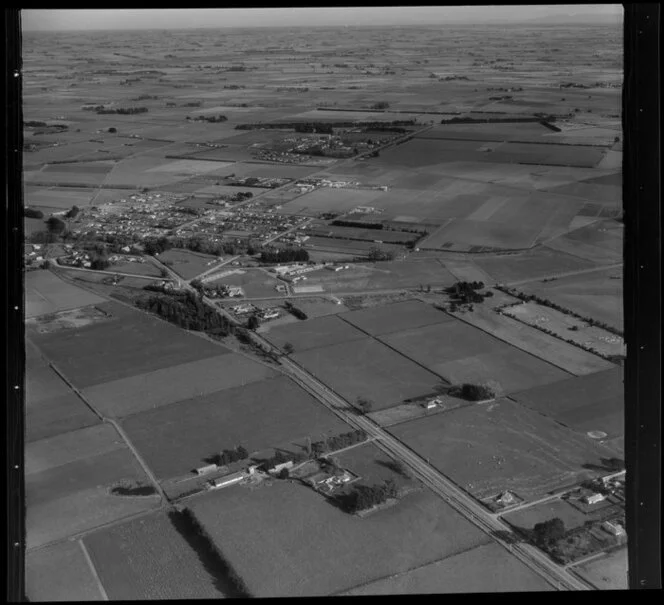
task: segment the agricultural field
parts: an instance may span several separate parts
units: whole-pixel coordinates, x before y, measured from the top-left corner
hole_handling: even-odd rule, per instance
[[[262,364],[219,347],[220,355],[160,369],[150,372],[99,384],[83,389],[83,395],[96,409],[106,416],[115,417],[122,417],[228,389],[273,377],[278,373]]]
[[[107,270],[109,272],[125,273],[143,276],[153,277],[157,278],[161,276],[160,269],[156,267],[151,261],[141,262],[134,262],[124,261],[120,261],[112,264]]]
[[[52,546],[37,550],[27,552],[25,559],[25,573],[26,595],[30,602],[37,602],[48,601],[52,602],[91,601],[104,601],[104,596],[92,571],[79,541],[64,541]]]
[[[343,512],[311,489],[297,483],[278,481],[253,491],[240,487],[232,487],[198,498],[190,507],[225,558],[243,579],[252,595],[257,597],[320,596],[337,592],[382,577],[407,570],[488,542],[489,538],[467,522],[430,492],[422,491],[407,495],[396,505],[378,512],[365,519]],[[298,532],[292,532],[292,519],[298,519]]]
[[[613,220],[600,220],[572,231],[546,243],[548,247],[553,250],[571,254],[599,265],[613,264],[622,262],[623,254],[623,228],[622,224]]]
[[[571,568],[583,578],[600,590],[626,590],[629,588],[627,571],[628,567],[628,555],[627,548],[621,548],[606,555]]]
[[[549,384],[567,377],[567,373],[480,330],[463,322],[451,318],[447,321],[432,325],[409,329],[381,336],[380,340],[407,357],[422,365],[453,385],[467,382],[492,384],[499,393],[504,394],[520,391],[541,384]]]
[[[394,426],[389,431],[477,499],[490,497],[508,489],[527,501],[544,495],[552,490],[578,483],[585,478],[601,475],[602,458],[611,458],[610,450],[538,413],[506,399],[500,399],[492,403],[469,406]]]
[[[340,596],[414,595],[429,594],[475,593],[530,592],[551,591],[555,589],[498,544],[492,543],[478,546],[466,551],[406,572],[377,580],[341,593]]]
[[[216,279],[211,279],[208,283],[213,286],[224,284],[231,286],[239,286],[244,290],[245,297],[250,298],[272,297],[280,295],[276,290],[276,286],[283,283],[262,269],[239,269],[228,267],[221,267],[219,270],[222,276]]]
[[[218,257],[206,254],[191,251],[184,249],[172,248],[158,255],[159,261],[167,265],[185,280],[189,280],[209,269],[214,265],[218,263]]]
[[[115,302],[109,302],[98,306],[113,316],[112,320],[72,330],[35,336],[33,340],[46,358],[50,361],[78,388],[86,388],[94,385],[141,374],[164,368],[219,355],[220,346],[147,314]]]
[[[166,513],[161,512],[139,518],[92,533],[83,540],[107,594],[110,600],[212,599],[223,597],[214,578],[187,541],[175,528]]]
[[[584,434],[592,432],[603,433],[605,438],[612,439],[624,435],[624,401],[623,368],[616,367],[607,370],[556,382],[555,389],[548,387],[537,387],[519,393],[513,397],[521,404],[551,418],[557,422]]]
[[[295,351],[299,352],[365,338],[363,333],[347,323],[337,315],[331,315],[273,328],[269,332],[267,338],[278,347],[282,347],[285,343],[290,342],[293,346]],[[299,309],[299,301],[296,300],[295,304]]]
[[[372,336],[379,336],[408,329],[417,328],[454,320],[451,316],[432,306],[417,300],[410,300],[365,309],[343,314],[340,318]]]
[[[294,353],[291,358],[348,401],[353,402],[359,397],[366,397],[373,401],[375,409],[382,409],[401,402],[406,399],[431,393],[441,383],[441,379],[373,338],[366,337],[356,340],[346,340],[340,343]]]
[[[69,309],[105,302],[105,299],[73,285],[66,283],[49,270],[37,270],[25,274],[25,312],[26,318],[30,318]]]
[[[285,204],[281,212],[289,214],[298,214],[308,216],[316,216],[322,212],[332,212],[345,213],[358,206],[373,206],[376,199],[385,194],[380,191],[337,188],[329,188],[323,187],[300,196]]]
[[[204,459],[224,449],[230,449],[241,444],[251,453],[274,447],[282,447],[294,452],[301,452],[299,445],[309,436],[314,440],[324,433],[343,432],[349,428],[286,376],[279,376],[175,403],[132,415],[121,423],[134,445],[159,479],[167,479],[184,475],[203,464]]]
[[[533,505],[514,511],[509,511],[501,517],[515,529],[530,530],[538,523],[546,521],[555,518],[559,518],[563,521],[564,525],[567,530],[578,528],[583,526],[585,522],[592,518],[580,510],[562,499],[557,499]]]
[[[527,324],[535,327],[553,332],[556,336],[564,340],[572,341],[582,348],[595,351],[602,355],[617,356],[626,354],[624,339],[601,328],[589,324],[573,316],[534,302],[524,302],[503,308],[501,312]]]
[[[156,506],[159,501],[159,496],[135,497],[119,496],[111,493],[110,489],[121,481],[132,481],[147,485],[149,480],[131,451],[127,448],[114,428],[108,425],[99,425],[28,443],[26,449],[26,527],[28,548],[43,545]]]
[[[612,326],[617,329],[622,330],[624,325],[623,310],[623,280],[622,267],[611,269],[602,269],[589,273],[557,278],[548,282],[536,281],[518,286],[518,290],[526,294],[532,294],[548,300],[584,317],[589,317]]]

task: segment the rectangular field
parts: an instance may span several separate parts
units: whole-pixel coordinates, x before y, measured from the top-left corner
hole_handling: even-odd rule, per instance
[[[498,544],[492,543],[479,546],[459,554],[451,556],[427,565],[356,587],[340,594],[344,596],[413,595],[430,594],[528,592],[553,591],[553,587]]]
[[[186,280],[190,280],[210,268],[213,264],[217,262],[217,257],[210,255],[194,252],[184,249],[171,248],[159,255],[159,260],[169,266],[179,275]]]
[[[26,272],[25,279],[25,311],[26,319],[49,313],[105,302],[103,298],[65,282],[50,271],[44,270]]]
[[[414,328],[451,321],[455,321],[454,318],[430,305],[417,300],[399,302],[346,313],[340,316],[342,319],[373,336],[377,336]]]
[[[294,354],[292,358],[303,367],[350,402],[354,402],[359,397],[366,397],[373,401],[375,410],[389,407],[406,399],[430,393],[441,383],[441,379],[373,338],[366,337],[361,339],[347,341]]]
[[[86,601],[104,601],[103,596],[82,549],[79,541],[65,541],[49,547],[27,553],[25,557],[25,571],[26,595],[30,602],[53,601],[57,602]]]
[[[537,387],[517,394],[515,398],[519,403],[547,416],[572,429],[585,433],[592,431],[600,431],[612,438],[624,435],[624,395],[623,370],[620,366],[611,369],[557,382],[554,390],[549,387]]]
[[[535,524],[555,518],[560,518],[564,523],[566,530],[582,527],[590,517],[564,500],[558,499],[552,501],[541,503],[514,511],[508,512],[502,516],[511,526],[526,530],[532,530]]]
[[[218,599],[224,596],[215,585],[215,580],[184,537],[177,531],[165,513],[160,512],[92,533],[83,539],[110,600]]]
[[[95,385],[83,390],[83,394],[92,405],[106,416],[121,417],[153,409],[173,403],[277,376],[276,371],[250,359],[229,351],[224,354],[117,380]]]
[[[328,595],[371,580],[407,570],[487,542],[489,538],[466,521],[430,492],[423,491],[407,495],[393,507],[377,512],[365,519],[341,511],[311,489],[296,483],[279,481],[254,491],[241,487],[232,487],[198,498],[190,507],[225,557],[244,580],[252,594],[257,597],[310,596]],[[248,533],[260,533],[262,540],[247,540]],[[292,519],[297,519],[299,531],[293,532]]]
[[[156,506],[159,501],[159,496],[133,497],[113,495],[109,489],[120,480],[134,481],[146,485],[149,481],[138,462],[113,428],[107,425],[99,425],[29,444],[26,449],[26,527],[28,548],[39,546]]]
[[[219,355],[225,348],[180,329],[157,318],[114,302],[99,306],[116,318],[109,321],[76,329],[33,337],[34,341],[47,358],[70,380],[79,388],[84,388],[97,384]]]
[[[320,403],[284,375],[279,377],[209,394],[130,416],[121,423],[132,441],[158,478],[167,479],[184,475],[203,464],[206,457],[241,444],[251,453],[272,447],[285,446],[292,451],[301,451],[294,443],[303,443],[308,435],[314,440],[323,432],[337,433],[348,429],[347,425],[339,420]]]
[[[288,342],[292,344],[296,353],[312,349],[365,338],[364,334],[335,315],[328,315],[270,329],[268,339],[278,347],[282,347]]]
[[[423,327],[400,331],[383,336],[380,339],[406,356],[416,361],[452,384],[459,384],[464,382],[481,383],[489,382],[502,394],[523,390],[539,384],[548,384],[567,377],[567,373],[484,332],[465,323],[453,320]]]
[[[552,420],[509,400],[501,399],[496,402],[465,407],[398,425],[389,429],[392,433],[476,498],[481,499],[495,495],[505,490],[513,491],[526,500],[534,499],[560,487],[571,485],[586,477],[597,476],[595,466],[601,464],[601,459],[612,456],[610,451],[595,443],[591,439],[563,427]]]
[[[573,570],[600,590],[626,590],[629,588],[628,579],[628,553],[627,548],[621,548],[605,556],[594,559],[590,562],[573,567]]]

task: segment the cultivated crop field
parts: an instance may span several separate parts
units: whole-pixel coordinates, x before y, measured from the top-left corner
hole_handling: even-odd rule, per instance
[[[624,435],[624,397],[623,368],[615,367],[611,369],[556,382],[555,388],[547,387],[537,387],[517,394],[515,398],[519,403],[551,418],[557,422],[584,434],[593,431],[600,431],[607,434],[610,439]]]
[[[103,298],[65,282],[48,270],[39,270],[26,273],[25,278],[25,314],[27,318],[79,307],[105,302]]]
[[[236,354],[219,347],[220,355],[161,369],[146,373],[99,384],[84,389],[83,393],[87,400],[105,416],[121,417],[153,409],[173,403],[277,376],[277,372],[244,356]]]
[[[487,542],[488,537],[472,526],[430,492],[424,491],[410,494],[394,506],[375,513],[365,519],[343,512],[311,489],[296,483],[275,481],[271,486],[252,491],[239,487],[230,487],[197,499],[191,508],[219,549],[245,582],[253,595],[258,597],[307,596],[327,595],[374,579],[401,572]],[[293,523],[297,523],[298,531],[293,531]]]
[[[561,487],[574,484],[586,477],[597,475],[601,459],[611,457],[609,450],[539,414],[508,400],[501,399],[496,402],[465,407],[398,425],[389,429],[392,433],[476,498],[481,499],[495,495],[505,490],[512,490],[527,501]]]
[[[285,343],[290,342],[293,346],[296,353],[312,349],[365,338],[364,334],[335,315],[330,315],[269,329],[268,339],[278,347],[282,347]],[[297,300],[294,304],[299,307]]]
[[[45,356],[79,388],[83,388],[164,368],[219,355],[220,346],[197,336],[188,333],[171,324],[115,302],[110,302],[98,306],[114,316],[113,320],[73,330],[36,336],[32,339]]]
[[[224,596],[215,585],[215,581],[184,537],[176,530],[166,514],[160,512],[92,533],[83,539],[110,600],[142,600],[220,598]]]
[[[381,579],[340,593],[344,596],[397,595],[468,593],[535,592],[555,590],[550,585],[498,544],[493,543],[478,546],[464,552],[406,572]]]
[[[25,568],[26,596],[31,602],[52,601],[100,601],[104,599],[79,542],[75,541],[65,541],[52,546],[34,551],[27,551],[25,559]]]
[[[114,484],[124,479],[147,484],[148,480],[139,464],[113,428],[107,425],[99,425],[30,443],[26,446],[26,523],[28,548],[48,543],[97,526],[156,506],[159,501],[159,496],[131,497],[112,495],[109,490]]]
[[[133,415],[123,421],[123,426],[135,446],[158,478],[167,479],[186,474],[203,464],[204,459],[224,449],[230,449],[241,443],[250,453],[278,446],[299,452],[294,443],[302,444],[308,435],[314,440],[324,432],[334,433],[348,430],[347,425],[338,419],[316,400],[284,375],[274,378],[220,391]]]
[[[490,382],[497,385],[503,394],[523,390],[539,384],[548,384],[567,377],[567,373],[494,337],[463,322],[453,320],[442,323],[401,331],[379,337],[379,339],[453,384],[459,384],[464,382],[481,383]]]
[[[627,548],[622,548],[602,557],[593,559],[592,561],[573,567],[573,570],[600,590],[626,590],[629,588],[627,571],[628,567],[628,553]]]
[[[374,201],[382,195],[381,191],[321,187],[311,192],[300,196],[291,201],[287,202],[281,212],[291,214],[314,215],[323,212],[346,212],[358,206],[372,206]]]
[[[441,381],[435,374],[429,372],[383,344],[369,337],[347,341],[298,353],[297,349],[291,358],[347,400],[353,403],[359,397],[366,397],[374,401],[374,410],[389,407],[406,399],[431,393]]]
[[[373,336],[377,336],[414,328],[451,321],[455,321],[454,318],[430,305],[417,300],[409,300],[351,312],[343,314],[340,318]]]

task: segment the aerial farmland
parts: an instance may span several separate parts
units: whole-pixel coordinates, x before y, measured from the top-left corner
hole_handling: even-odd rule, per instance
[[[395,25],[222,27],[56,31],[23,31],[23,142],[25,378],[26,595],[29,600],[135,600],[518,592],[626,587],[623,268],[621,16],[570,25],[562,22]]]

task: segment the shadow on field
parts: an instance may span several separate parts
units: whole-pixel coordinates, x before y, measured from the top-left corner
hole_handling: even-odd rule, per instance
[[[625,461],[619,458],[600,458],[600,464],[586,463],[582,465],[583,469],[603,472],[617,472],[625,469]]]
[[[252,597],[243,580],[223,557],[211,539],[189,509],[186,508],[180,511],[176,510],[169,511],[168,516],[174,527],[187,542],[196,554],[206,570],[214,580],[215,588],[227,598],[248,598]]]
[[[490,532],[492,536],[509,544],[515,544],[527,542],[527,537],[530,532],[528,529],[515,526],[514,531],[506,530],[494,530]]]
[[[406,466],[402,463],[398,461],[390,459],[391,460],[383,460],[377,459],[376,463],[405,478],[412,478]]]

